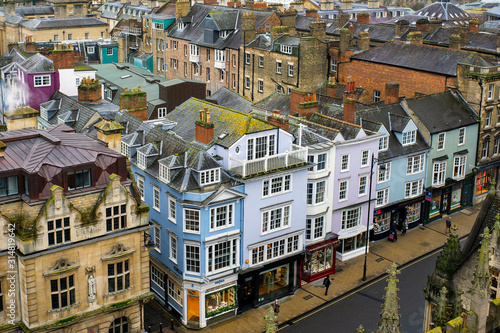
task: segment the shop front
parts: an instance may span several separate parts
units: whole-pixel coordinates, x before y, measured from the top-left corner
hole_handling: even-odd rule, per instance
[[[426,191],[426,212],[427,222],[432,221],[459,210],[472,204],[474,176],[470,176],[464,180],[457,182],[449,178],[446,181],[446,186],[439,188],[431,188]]]
[[[498,184],[498,173],[500,161],[495,161],[486,165],[481,165],[476,168],[475,186],[474,193],[474,203],[477,203],[483,200],[489,190],[493,180],[495,180],[495,184]]]
[[[238,299],[239,307],[238,312],[240,313],[289,294],[293,293],[300,285],[300,264],[303,257],[303,252],[290,257],[265,265],[250,268],[240,272],[238,283],[240,287],[238,291]]]
[[[336,247],[338,240],[338,236],[334,234],[330,233],[330,235],[327,234],[327,240],[319,243],[307,246],[302,265],[302,280],[309,282],[317,280],[331,274],[335,274],[336,254]]]
[[[405,219],[407,219],[409,230],[422,223],[422,209],[424,200],[424,196],[416,198],[409,201],[400,202],[387,207],[375,210],[374,213],[373,227],[371,235],[371,240],[379,240],[387,237],[391,226],[392,221],[397,223],[398,230],[402,230],[402,226]]]
[[[200,284],[184,282],[184,294],[185,296],[183,309],[184,307],[183,323],[189,327],[204,327],[218,321],[234,316],[238,307],[237,295],[238,289],[237,282],[238,276],[235,274],[211,281],[205,278],[205,283]]]

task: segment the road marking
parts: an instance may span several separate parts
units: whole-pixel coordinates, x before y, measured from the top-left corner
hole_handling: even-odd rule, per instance
[[[338,299],[322,306],[314,311],[305,315],[301,317],[296,320],[288,321],[284,326],[277,329],[279,331],[291,325],[287,323],[291,322],[292,325],[304,319],[337,303],[353,295],[362,290],[367,288],[372,285],[379,282],[384,279],[385,279],[387,274],[384,274],[372,282],[362,286],[357,289]],[[442,250],[443,246],[431,252],[424,256],[408,264],[404,264],[402,267],[398,267],[399,270],[402,270],[412,266],[420,261],[424,260]],[[458,240],[460,240],[467,236],[464,236]]]

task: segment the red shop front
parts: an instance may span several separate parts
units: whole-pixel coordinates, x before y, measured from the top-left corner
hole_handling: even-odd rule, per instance
[[[336,245],[338,241],[338,235],[334,234],[328,234],[325,241],[307,246],[302,264],[302,281],[311,282],[335,273],[336,255]]]

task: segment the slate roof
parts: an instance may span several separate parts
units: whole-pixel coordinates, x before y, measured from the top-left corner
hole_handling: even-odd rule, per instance
[[[496,52],[497,42],[496,38],[496,34],[485,32],[469,32],[468,37],[467,44],[462,46],[462,48],[485,51]],[[427,35],[425,38],[426,41],[433,43],[447,45],[449,44],[449,39],[452,34],[459,34],[459,29],[446,29],[440,28],[431,35]]]
[[[22,17],[17,15],[6,15],[6,22],[12,24],[17,25],[22,23]]]
[[[410,108],[432,134],[459,128],[473,124],[478,122],[478,118],[469,105],[456,94],[454,94],[450,91],[446,92],[414,98],[406,100]]]
[[[54,72],[53,61],[39,53],[37,53],[20,63],[20,66],[28,73],[35,73]]]
[[[161,83],[168,80],[166,78],[152,73],[148,70],[128,63],[119,63],[117,64],[89,64],[89,66],[97,70],[96,76],[105,87],[116,87],[117,91],[112,102],[115,104],[119,105],[119,94],[125,91],[125,88],[136,88],[141,85],[141,90],[146,92],[148,101],[159,99],[159,89],[157,81],[151,83],[146,80],[156,80]]]
[[[316,124],[328,127],[332,129],[337,130],[341,133],[343,138],[347,140],[355,139],[360,132],[364,132],[361,126],[347,123],[341,120],[331,117],[317,113],[314,113],[309,120],[309,121]]]
[[[215,102],[214,104],[218,104],[218,105],[245,113],[249,113],[252,111],[253,103],[247,99],[225,87],[221,87],[218,91],[211,95],[208,99]]]
[[[451,76],[456,76],[456,67],[457,63],[462,63],[487,67],[493,66],[490,62],[481,57],[475,52],[462,51],[445,48],[399,42],[389,42],[353,56],[351,59],[359,60],[389,65]]]
[[[274,110],[279,110],[282,115],[289,115],[290,111],[290,96],[279,92],[275,92],[261,100],[253,106],[257,109],[260,109],[266,111],[272,112]]]
[[[105,18],[113,19],[117,19],[122,9],[125,5],[124,3],[112,1],[108,1],[110,2],[107,2],[98,9],[99,12],[101,12],[101,16]]]
[[[211,117],[211,121],[214,125],[214,139],[210,145],[216,144],[228,148],[245,134],[258,132],[268,130],[275,128],[273,125],[247,114],[200,100],[195,98],[191,98],[175,108],[172,112],[168,113],[166,118],[177,123],[171,130],[181,137],[186,141],[191,142],[195,141],[195,123],[199,117],[199,111],[206,107],[210,113]]]
[[[269,51],[273,50],[272,49],[271,39],[270,35],[266,34],[258,34],[255,39],[248,43],[247,46],[250,48],[259,49]]]
[[[169,37],[177,38],[191,41],[193,44],[221,49],[227,48],[234,49],[239,49],[241,42],[241,17],[244,12],[254,12],[256,19],[256,29],[257,31],[274,12],[251,10],[245,9],[210,5],[194,4],[185,18],[191,18],[187,21],[191,22],[188,26],[181,30],[175,25],[169,33]],[[204,43],[204,29],[201,25],[205,20],[208,14],[215,15],[215,19],[220,26],[229,30],[237,28],[228,37],[224,38],[219,38],[212,44]],[[235,24],[232,23],[234,18]],[[217,28],[215,24],[213,28]]]
[[[469,20],[472,18],[471,15],[464,10],[453,4],[449,2],[435,2],[415,12],[416,15],[422,15],[428,17],[432,17],[439,18],[444,21],[458,21]]]
[[[16,6],[15,11],[16,15],[24,16],[33,15],[54,15],[54,10],[52,6],[48,5],[43,5],[45,6],[33,6],[29,7],[23,6]]]
[[[394,26],[390,26],[375,24],[369,24],[365,23],[353,22],[352,24],[354,28],[353,36],[358,37],[359,33],[364,32],[368,32],[370,35],[370,40],[377,41],[383,41],[385,42],[393,40],[396,36],[396,30]]]
[[[299,136],[301,135],[300,141],[302,146],[307,146],[313,148],[313,146],[320,148],[327,147],[324,145],[329,145],[333,141],[344,141],[343,137],[338,130],[332,129],[325,126],[321,126],[311,122],[301,119],[296,118],[293,122],[289,122],[289,132],[293,134],[296,139],[295,141],[298,142],[299,140]],[[300,131],[299,124],[305,125]]]
[[[33,19],[22,23],[23,26],[30,29],[47,29],[51,28],[74,27],[78,27],[101,26],[107,26],[107,23],[101,21],[96,18],[92,17],[87,17],[83,18],[59,19]]]
[[[48,166],[57,168],[61,168],[89,163],[95,163],[98,156],[103,154],[109,156],[119,158],[120,154],[108,148],[102,143],[83,134],[75,133],[73,129],[66,125],[62,124],[49,128],[47,131],[35,129],[26,129],[4,132],[0,132],[0,140],[7,145],[4,157],[0,159],[0,170],[9,170],[22,169],[29,173],[36,173],[43,172],[44,167]]]
[[[484,13],[484,15],[488,15],[498,17],[500,18],[500,7],[498,6],[491,8]]]
[[[499,28],[500,30],[500,20],[496,20],[492,21],[487,21],[483,23],[480,27],[480,31],[489,29],[493,29],[490,32],[496,33]]]

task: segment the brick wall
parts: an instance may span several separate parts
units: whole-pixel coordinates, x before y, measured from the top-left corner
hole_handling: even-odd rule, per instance
[[[371,96],[373,96],[373,91],[378,90],[381,94],[381,100],[385,100],[385,83],[394,82],[400,84],[399,93],[400,97],[404,96],[408,98],[414,97],[416,93],[431,94],[446,91],[446,86],[455,86],[457,81],[456,77],[448,77],[444,75],[424,72],[380,64],[376,64],[357,60],[352,60],[351,62],[341,63],[339,67],[339,80],[342,84],[348,81],[354,81],[356,85],[366,89]]]

